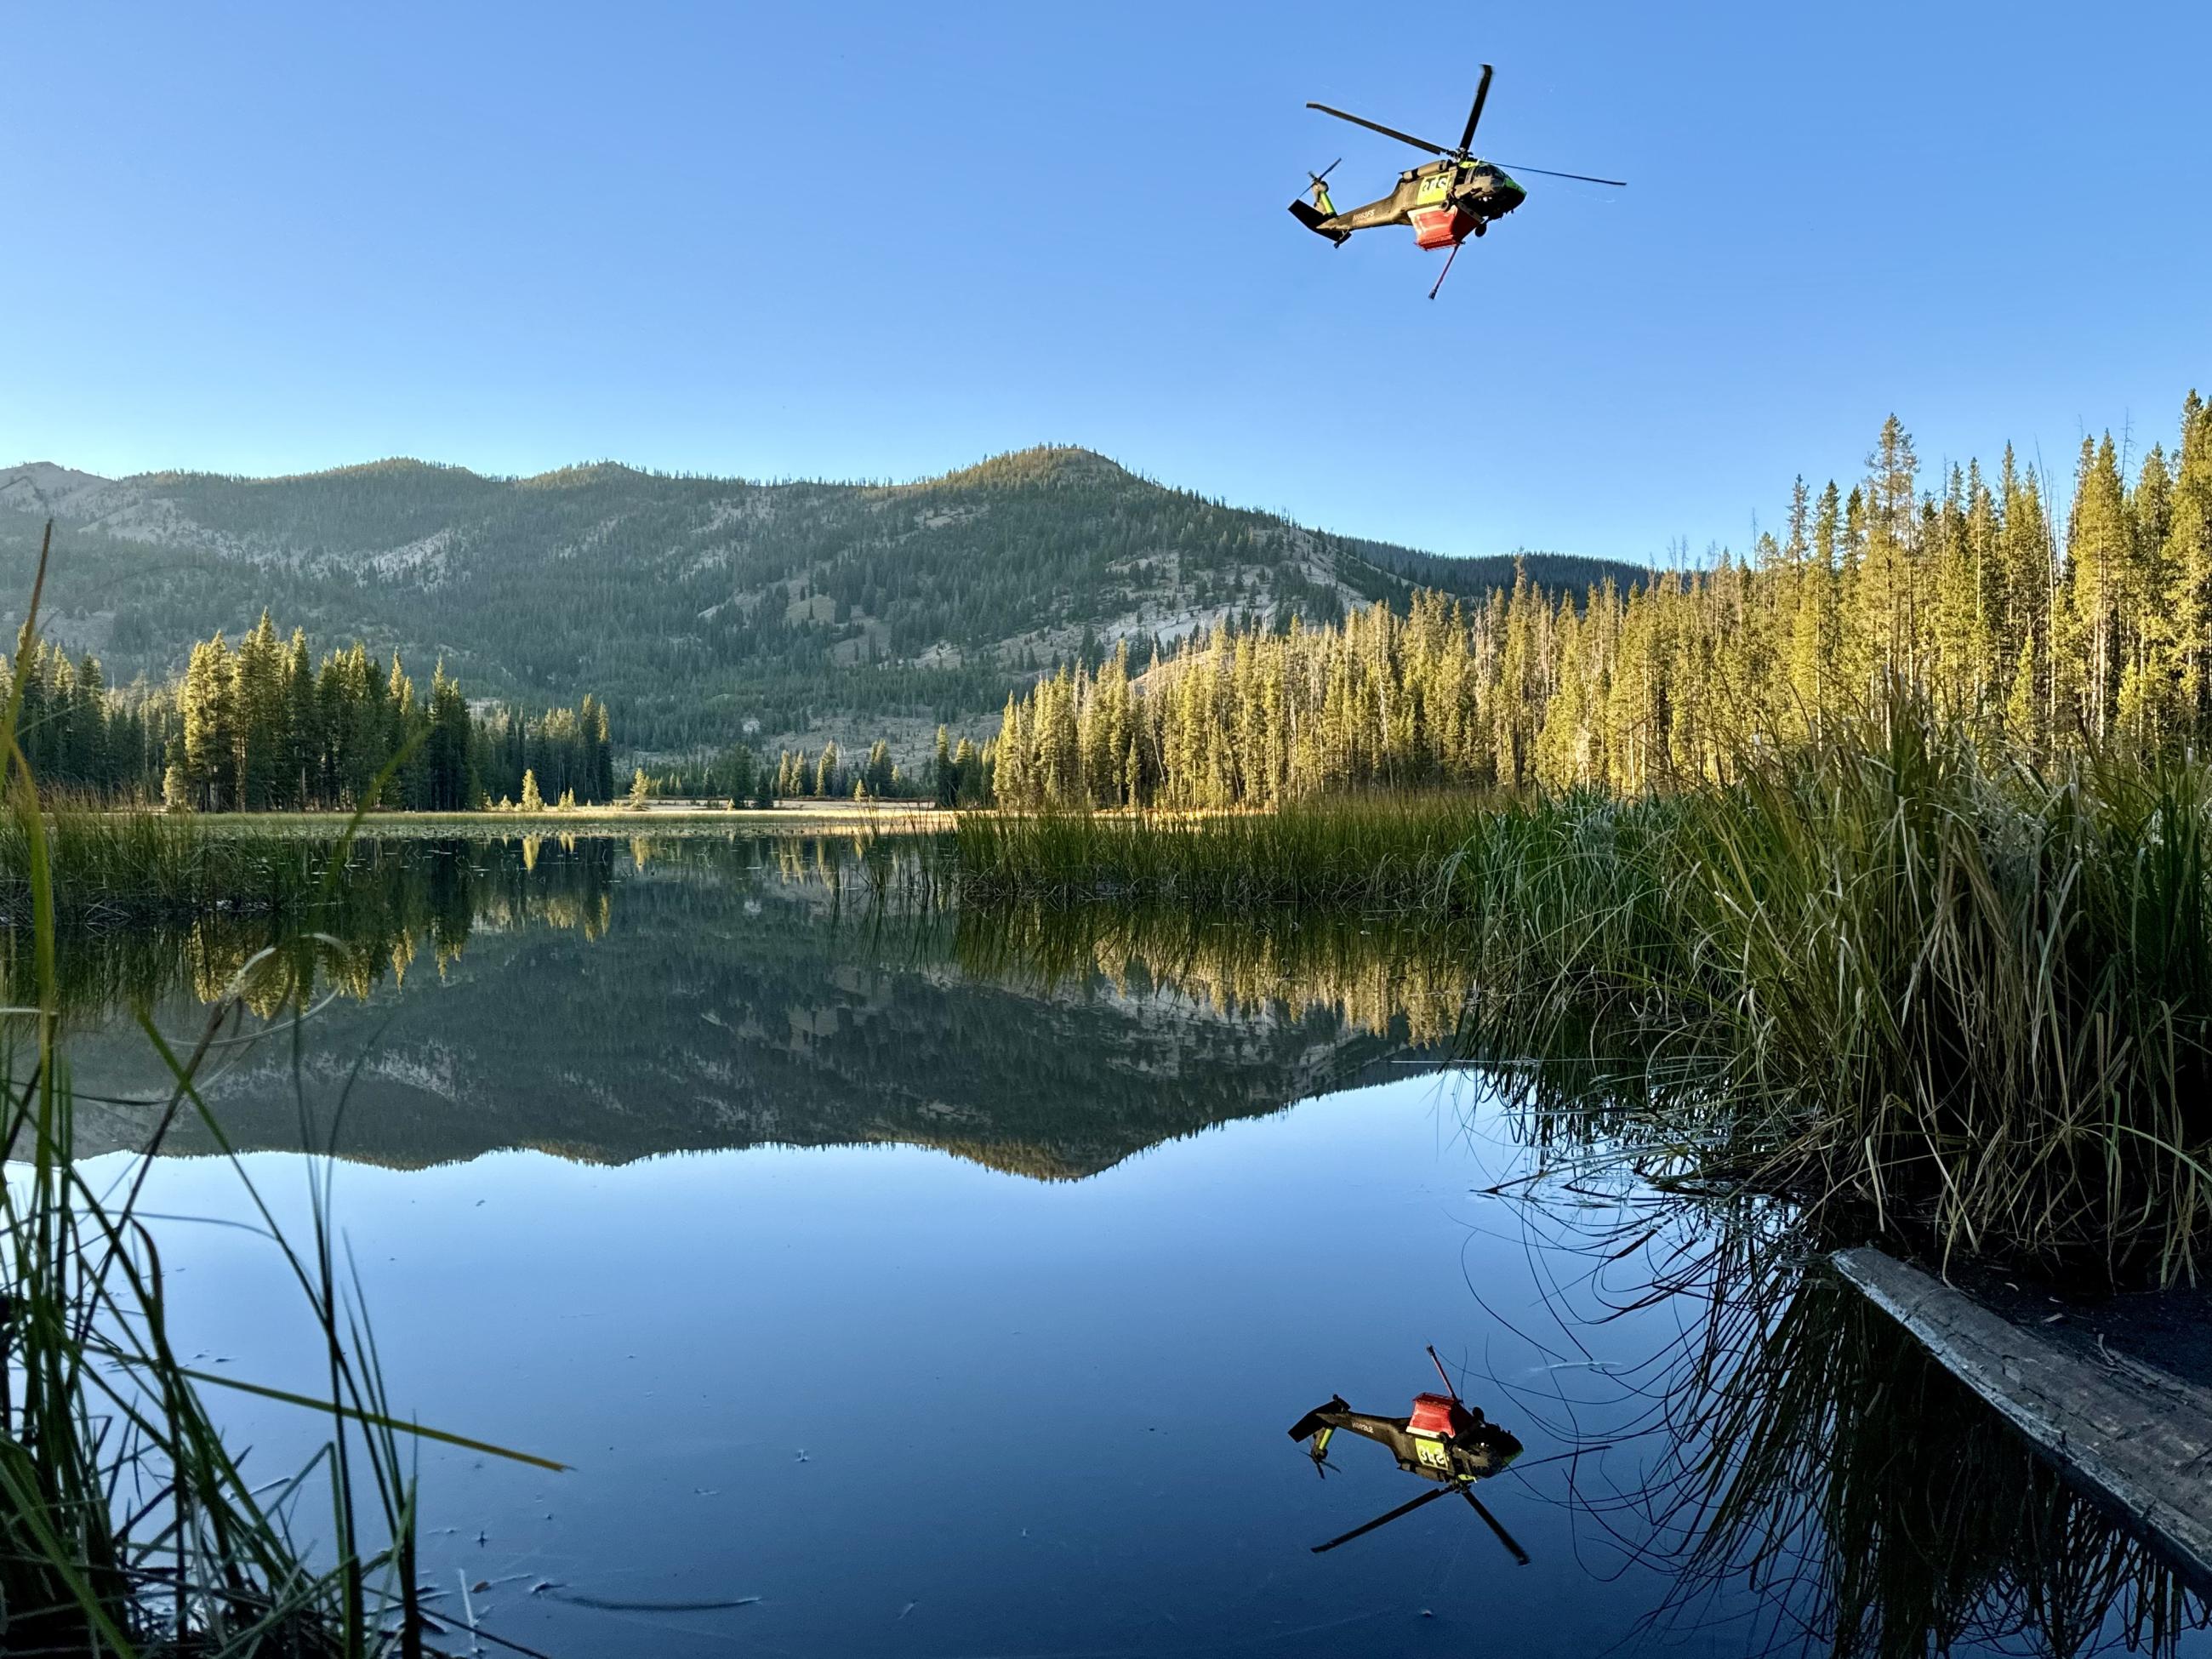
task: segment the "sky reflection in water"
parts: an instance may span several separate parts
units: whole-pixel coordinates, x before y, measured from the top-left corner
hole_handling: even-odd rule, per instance
[[[433,974],[334,1011],[319,1041],[349,1059],[374,1039],[336,1181],[395,1401],[424,1420],[564,1460],[559,1477],[425,1447],[426,1577],[471,1597],[489,1630],[559,1654],[1589,1654],[1621,1644],[1707,1653],[1800,1644],[1789,1615],[1814,1603],[1752,1589],[1738,1571],[1683,1575],[1694,1540],[1637,1497],[1711,1422],[1694,1396],[1649,1431],[1655,1386],[1686,1375],[1680,1338],[1708,1304],[1677,1297],[1607,1320],[1634,1298],[1656,1254],[1698,1235],[1676,1216],[1645,1249],[1610,1265],[1542,1247],[1556,1229],[1476,1190],[1513,1167],[1510,1125],[1476,1080],[1395,1067],[1409,1027],[1363,1015],[1341,983],[1307,986],[1324,1006],[1237,1011],[1156,963],[1132,976],[963,973],[946,937],[889,952],[782,866],[740,844],[604,866],[592,927],[510,907]],[[1458,1504],[1435,1504],[1326,1556],[1310,1549],[1423,1488],[1376,1446],[1339,1439],[1325,1481],[1285,1431],[1334,1392],[1369,1412],[1398,1413],[1433,1382],[1429,1342],[1466,1376],[1464,1393],[1527,1444],[1480,1495],[1534,1558],[1520,1568]],[[164,1226],[177,1322],[204,1363],[263,1382],[313,1389],[314,1357],[267,1247],[238,1231]],[[284,1066],[236,1066],[216,1091],[256,1146],[281,1145],[294,1120]],[[148,1204],[179,1216],[236,1215],[234,1176],[205,1158],[165,1159]],[[272,1476],[312,1444],[312,1428],[279,1412],[235,1413]],[[246,1160],[280,1212],[304,1215],[306,1165],[279,1152]],[[126,1093],[132,1066],[116,1031],[88,1038],[84,1070]],[[131,1145],[128,1109],[102,1122],[112,1145]],[[326,1114],[342,1077],[309,1078]],[[190,1024],[192,999],[176,994],[163,1023]]]

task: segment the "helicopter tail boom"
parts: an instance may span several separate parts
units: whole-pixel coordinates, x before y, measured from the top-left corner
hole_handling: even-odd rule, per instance
[[[1302,1443],[1330,1425],[1330,1419],[1349,1411],[1348,1404],[1339,1395],[1333,1395],[1330,1401],[1306,1413],[1289,1431],[1290,1438]]]
[[[1312,204],[1303,200],[1297,200],[1289,204],[1289,210],[1308,228],[1339,245],[1348,240],[1352,233],[1348,230],[1334,227],[1330,222],[1332,216],[1326,216]]]

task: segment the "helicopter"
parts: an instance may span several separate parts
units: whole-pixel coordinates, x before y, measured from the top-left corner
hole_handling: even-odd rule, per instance
[[[1309,102],[1306,106],[1405,143],[1439,158],[1403,171],[1390,194],[1363,205],[1340,211],[1334,204],[1326,179],[1342,160],[1341,156],[1317,173],[1309,170],[1310,200],[1293,200],[1288,210],[1301,223],[1339,246],[1357,231],[1390,225],[1409,224],[1421,249],[1450,248],[1444,267],[1429,296],[1434,298],[1465,240],[1485,235],[1490,224],[1518,209],[1528,194],[1504,165],[1474,156],[1471,146],[1491,86],[1494,66],[1484,64],[1478,88],[1457,146],[1449,149],[1324,104]],[[1522,167],[1519,172],[1625,188],[1626,181]]]
[[[1400,1518],[1439,1498],[1456,1493],[1465,1499],[1520,1565],[1529,1565],[1529,1555],[1471,1491],[1477,1481],[1502,1473],[1524,1449],[1518,1440],[1461,1400],[1432,1346],[1426,1349],[1447,1392],[1417,1394],[1407,1417],[1388,1417],[1353,1411],[1339,1395],[1303,1416],[1287,1432],[1295,1442],[1312,1441],[1308,1454],[1325,1479],[1329,1442],[1339,1430],[1381,1443],[1389,1449],[1401,1469],[1440,1484],[1407,1502],[1312,1549],[1315,1554],[1326,1553]]]

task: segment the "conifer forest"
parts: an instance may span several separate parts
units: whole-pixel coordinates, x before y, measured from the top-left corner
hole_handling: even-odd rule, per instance
[[[1367,787],[1597,788],[1631,795],[1686,779],[1723,779],[1742,756],[1808,736],[1825,720],[1867,708],[1887,682],[1923,690],[1944,717],[2029,757],[2118,740],[2160,753],[2201,748],[2212,735],[2212,412],[2191,392],[2172,449],[2156,444],[2129,469],[2110,434],[2083,441],[2058,522],[2051,487],[2008,448],[1993,469],[1973,462],[1925,481],[1910,437],[1894,416],[1884,424],[1861,481],[1795,485],[1778,528],[1759,536],[1749,556],[1553,598],[1522,580],[1480,601],[1424,592],[1403,612],[1379,604],[1332,626],[1308,627],[1296,617],[1190,637],[1137,672],[1123,652],[1091,668],[1069,664],[1008,703],[989,758],[998,801],[1020,806],[1222,808]]]
[[[599,803],[615,799],[611,735],[604,704],[587,695],[578,708],[476,713],[440,663],[424,696],[398,656],[380,663],[361,641],[313,659],[302,631],[282,636],[267,612],[234,648],[220,633],[192,647],[186,672],[173,684],[108,689],[99,661],[40,641],[9,666],[19,678],[24,757],[48,787],[92,799],[150,803],[196,811],[349,811],[370,804],[405,810],[454,811],[525,796],[526,776],[546,799]]]
[[[1011,691],[994,739],[940,735],[934,754],[899,763],[882,739],[848,761],[834,743],[764,760],[733,732],[647,771],[655,790],[765,805],[778,798],[933,798],[942,806],[1224,809],[1373,787],[1598,788],[1629,795],[1688,778],[1721,778],[1752,747],[1799,739],[1893,681],[1924,690],[1945,714],[2029,757],[2115,738],[2163,752],[2199,746],[2212,734],[2212,412],[2191,392],[2176,439],[2129,461],[2109,433],[2083,441],[2069,480],[2050,480],[2012,453],[1925,478],[1907,431],[1892,416],[1852,484],[1795,483],[1778,525],[1740,556],[1567,590],[1518,574],[1478,594],[1425,587],[1315,621],[1289,605],[1225,617],[1133,659],[1129,641],[1079,649]],[[423,692],[396,655],[378,661],[361,642],[313,658],[303,631],[281,635],[267,614],[234,646],[219,634],[196,645],[176,682],[111,688],[98,659],[40,642],[21,662],[26,756],[54,786],[88,796],[220,811],[353,809],[389,762],[397,764],[378,799],[386,807],[451,811],[526,799],[612,802],[620,739],[600,699],[533,711],[471,702],[441,661]]]

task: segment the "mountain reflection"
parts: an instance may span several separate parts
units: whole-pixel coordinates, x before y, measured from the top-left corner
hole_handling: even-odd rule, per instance
[[[1028,915],[963,925],[930,905],[932,848],[823,838],[534,836],[366,842],[353,849],[330,902],[301,927],[220,915],[181,931],[97,933],[70,941],[60,966],[86,1150],[136,1146],[165,1079],[131,1012],[144,1008],[172,1035],[198,1030],[208,1006],[234,990],[251,1018],[289,1028],[288,1009],[309,1006],[299,1059],[283,1030],[239,1048],[215,1071],[204,1092],[240,1149],[298,1149],[307,1136],[350,1158],[414,1166],[525,1146],[594,1162],[763,1143],[924,1145],[1038,1179],[1079,1179],[1164,1140],[1390,1073],[1389,1063],[1451,1031],[1448,959],[1382,929],[1237,930]],[[179,1130],[171,1150],[212,1151],[211,1138]]]

